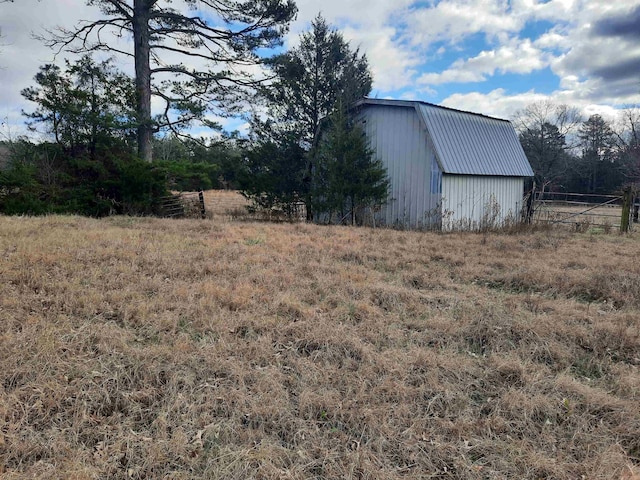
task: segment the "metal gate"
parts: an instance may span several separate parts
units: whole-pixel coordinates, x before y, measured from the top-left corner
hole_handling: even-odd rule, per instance
[[[203,191],[198,192],[183,192],[170,195],[160,199],[160,206],[161,216],[165,217],[182,218],[206,218],[206,214]]]
[[[536,223],[559,224],[573,225],[577,230],[586,230],[592,227],[602,229],[606,232],[614,229],[627,231],[632,223],[637,221],[637,207],[625,209],[625,201],[631,193],[627,192],[620,195],[581,194],[577,193],[555,192],[534,192],[532,221]],[[635,206],[637,202],[631,199],[630,203]],[[628,216],[626,224],[623,220],[626,214]]]

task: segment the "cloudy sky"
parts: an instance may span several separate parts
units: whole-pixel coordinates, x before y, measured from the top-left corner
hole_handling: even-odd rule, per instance
[[[593,113],[612,115],[617,108],[640,103],[640,0],[298,0],[299,14],[286,41],[288,46],[295,45],[299,34],[319,12],[343,32],[346,38],[367,54],[375,79],[373,97],[416,99],[505,118],[532,102],[547,99],[579,107],[586,115]],[[0,132],[19,131],[22,121],[19,111],[30,108],[21,98],[20,90],[30,85],[39,66],[54,61],[54,53],[31,37],[57,25],[72,26],[79,20],[97,18],[98,9],[86,5],[86,0],[15,0],[15,3],[0,3],[0,118],[4,124]],[[240,123],[227,121],[228,128],[235,128]],[[131,70],[131,66],[123,65],[124,70]]]

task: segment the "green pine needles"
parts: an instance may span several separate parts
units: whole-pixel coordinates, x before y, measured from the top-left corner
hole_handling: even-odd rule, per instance
[[[319,220],[331,223],[363,224],[367,214],[387,200],[389,184],[386,168],[380,160],[375,158],[375,153],[369,146],[365,133],[355,119],[339,104],[333,114],[328,118],[326,130],[321,136],[314,154],[314,166],[312,174],[311,201]]]

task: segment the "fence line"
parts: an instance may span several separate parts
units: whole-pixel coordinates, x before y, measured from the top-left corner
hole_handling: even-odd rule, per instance
[[[622,195],[598,194],[587,194],[564,192],[534,192],[531,217],[534,221],[552,224],[559,224],[576,225],[576,227],[596,226],[606,228],[619,228],[624,232],[628,231],[631,224],[631,214],[629,206],[633,203],[633,192],[628,188]],[[620,221],[613,223],[608,220],[615,217]],[[612,213],[616,209],[620,209],[620,213]],[[599,209],[603,211],[595,211]]]
[[[177,218],[206,218],[206,212],[203,191],[197,192],[183,192],[159,198],[162,217]]]

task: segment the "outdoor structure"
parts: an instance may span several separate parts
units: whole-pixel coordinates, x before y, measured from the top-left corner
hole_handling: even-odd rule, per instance
[[[474,230],[489,226],[498,226],[508,221],[519,221],[523,198],[525,178],[533,176],[533,172],[521,146],[517,134],[509,121],[452,109],[417,101],[382,100],[366,98],[356,104],[355,112],[376,155],[387,167],[390,184],[389,200],[375,215],[376,224],[395,225],[407,228],[432,228]]]

